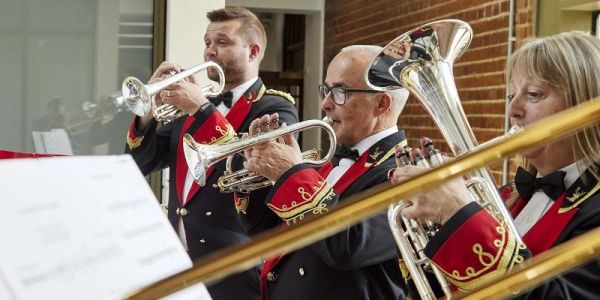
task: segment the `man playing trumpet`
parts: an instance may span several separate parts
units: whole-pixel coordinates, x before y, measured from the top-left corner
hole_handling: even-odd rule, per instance
[[[305,217],[324,213],[349,196],[386,181],[388,170],[394,166],[394,146],[405,143],[404,132],[398,130],[396,123],[408,96],[407,90],[380,92],[368,89],[363,76],[369,62],[382,48],[374,46],[353,46],[343,49],[328,66],[325,84],[320,86],[321,108],[331,119],[338,145],[334,159],[317,170],[302,162],[301,152],[294,138],[286,135],[283,144],[275,141],[258,145],[246,151],[247,160],[245,167],[276,182],[264,203],[273,211],[279,223],[290,224],[301,221]],[[269,259],[265,262],[261,276],[261,287],[265,299],[399,299],[405,295],[396,249],[385,214],[380,214],[347,229],[333,236],[291,253]],[[267,115],[253,122],[250,133],[254,135],[253,128],[272,122],[278,115]]]
[[[191,258],[195,259],[225,247],[245,241],[255,230],[255,224],[244,224],[238,213],[251,213],[264,209],[242,201],[234,202],[233,194],[222,194],[213,185],[224,172],[224,163],[218,164],[207,176],[206,186],[201,187],[196,184],[189,172],[183,152],[182,140],[185,133],[192,135],[197,142],[211,144],[231,142],[236,132],[246,132],[252,120],[265,114],[279,113],[281,121],[291,124],[297,122],[297,114],[292,97],[284,93],[266,89],[258,75],[259,65],[263,58],[266,45],[266,36],[263,26],[254,14],[243,8],[225,8],[209,12],[207,16],[210,21],[205,36],[204,60],[218,63],[225,72],[224,94],[208,101],[193,78],[175,83],[160,92],[156,97],[157,102],[173,105],[188,114],[157,129],[157,121],[149,114],[143,117],[137,117],[132,121],[128,134],[126,152],[131,154],[144,174],[170,167],[170,187],[168,217],[186,247]],[[212,299],[258,299],[258,269],[251,269],[245,272],[234,275],[208,287]],[[178,66],[164,61],[154,73],[150,81],[155,81],[172,71],[181,71]],[[213,70],[209,69],[209,78],[216,80]],[[263,200],[267,191],[256,191]]]

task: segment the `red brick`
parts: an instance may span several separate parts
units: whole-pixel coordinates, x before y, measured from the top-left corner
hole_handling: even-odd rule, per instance
[[[361,0],[340,1],[336,0],[325,0],[325,44],[324,55],[326,64],[342,47],[352,44],[370,44],[385,45],[404,32],[432,21],[450,18],[460,19],[470,24],[473,29],[474,36],[469,48],[454,64],[454,78],[463,108],[478,140],[482,142],[503,134],[505,102],[505,88],[504,71],[508,50],[509,0],[492,0],[488,1],[474,0],[373,0],[367,5]],[[417,146],[420,136],[429,136],[442,148],[448,150],[438,129],[428,114],[415,99],[411,96],[398,122],[399,126],[405,128],[410,143]],[[520,0],[516,2],[515,49],[533,35],[534,15],[537,1],[527,0]],[[495,177],[500,178],[501,164],[497,163],[493,168]],[[511,159],[510,170],[515,171],[515,159]]]

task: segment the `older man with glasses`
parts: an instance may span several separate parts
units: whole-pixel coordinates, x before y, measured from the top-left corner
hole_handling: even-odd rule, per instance
[[[403,131],[398,130],[396,123],[408,96],[407,90],[380,92],[368,89],[363,76],[369,63],[382,49],[376,46],[351,46],[342,50],[332,61],[327,70],[325,84],[320,86],[321,108],[333,121],[332,126],[336,134],[338,145],[334,159],[329,163],[316,170],[311,166],[303,163],[298,145],[292,136],[284,137],[284,143],[275,141],[257,146],[247,152],[246,168],[259,173],[276,182],[266,201],[266,206],[273,211],[279,223],[291,224],[302,221],[306,216],[324,213],[341,201],[354,194],[387,181],[387,171],[395,167],[394,154],[395,147],[406,143]],[[266,260],[261,277],[261,286],[264,299],[401,299],[407,294],[398,261],[398,253],[385,215],[383,213],[300,250]],[[273,121],[278,115],[268,115],[255,120],[250,128]]]

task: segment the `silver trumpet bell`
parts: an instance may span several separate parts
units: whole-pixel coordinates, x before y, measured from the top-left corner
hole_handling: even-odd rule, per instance
[[[365,78],[370,88],[381,91],[406,88],[414,95],[433,119],[455,156],[462,155],[477,147],[477,142],[462,108],[453,77],[453,62],[462,55],[469,46],[473,35],[471,27],[465,22],[458,20],[442,20],[429,23],[404,33],[389,43],[373,61],[365,74]],[[451,295],[450,288],[444,275],[424,255],[423,250],[429,239],[435,232],[421,226],[412,220],[401,220],[401,205],[392,205],[388,212],[389,223],[403,258],[422,299],[435,299],[435,294],[425,273],[433,273],[447,297]],[[478,201],[512,232],[514,236],[519,237],[503,201],[497,191],[490,171],[486,167],[476,171],[471,178],[482,178],[470,180],[467,176],[467,185],[473,195],[480,195]]]
[[[122,84],[122,91],[123,97],[128,108],[135,114],[142,117],[152,111],[154,118],[158,121],[170,122],[180,117],[184,114],[180,109],[172,105],[165,104],[157,106],[154,100],[155,95],[167,87],[194,74],[212,67],[217,70],[219,77],[219,83],[218,88],[208,85],[202,89],[203,95],[207,97],[219,95],[223,90],[225,82],[225,76],[221,67],[217,64],[213,62],[206,62],[185,70],[159,81],[145,85],[142,81],[134,77],[127,77]]]
[[[236,140],[226,144],[212,145],[200,144],[195,141],[191,135],[187,134],[184,135],[184,153],[189,171],[195,180],[200,186],[204,186],[206,182],[206,171],[218,162],[229,157],[241,152],[250,147],[277,139],[290,134],[316,127],[320,127],[326,131],[330,140],[329,148],[327,153],[321,160],[306,159],[302,162],[317,165],[322,165],[328,162],[334,156],[336,141],[335,133],[329,124],[332,123],[328,117],[323,120],[308,120],[276,129],[253,137]],[[256,178],[252,179],[257,188],[268,186],[274,183],[263,177],[266,182],[265,184],[258,184]],[[236,187],[230,184],[229,188],[236,190]]]

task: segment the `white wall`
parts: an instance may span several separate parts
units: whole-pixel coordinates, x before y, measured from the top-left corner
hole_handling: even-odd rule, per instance
[[[104,97],[115,92],[115,84],[118,80],[118,54],[119,14],[119,0],[104,0],[97,3],[98,7],[96,25],[96,47],[95,70],[94,94],[93,99],[100,100]],[[152,12],[147,13],[152,15]]]
[[[223,0],[200,1],[196,0],[168,0],[167,5],[166,36],[165,56],[166,60],[178,64],[184,68],[187,68],[204,62],[203,54],[204,50],[204,35],[209,22],[206,16],[207,12],[224,7],[226,2]],[[208,82],[205,71],[200,74],[201,81]]]
[[[225,0],[212,0],[208,1],[188,0],[168,0],[167,5],[166,36],[166,47],[165,51],[167,60],[177,63],[184,67],[189,67],[203,62],[204,40],[204,35],[209,22],[206,16],[206,12],[216,9],[222,8],[225,4]]]
[[[321,119],[321,114],[319,106],[318,89],[318,85],[322,82],[323,76],[323,51],[324,29],[324,0],[226,0],[226,6],[240,6],[263,12],[302,14],[306,14],[306,24],[305,55],[303,99],[303,114],[304,120],[311,119]],[[303,134],[303,149],[320,148],[320,136],[316,130],[310,130]]]

